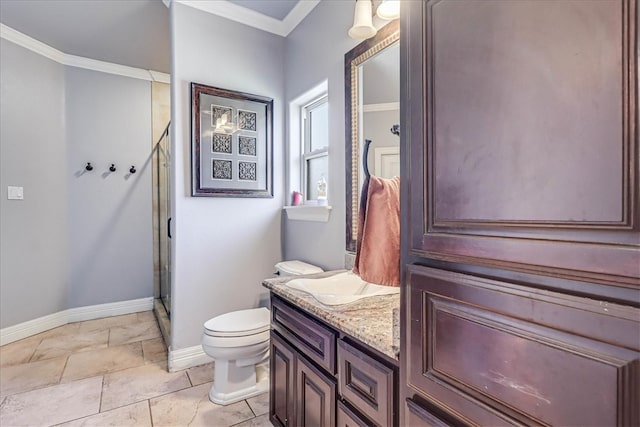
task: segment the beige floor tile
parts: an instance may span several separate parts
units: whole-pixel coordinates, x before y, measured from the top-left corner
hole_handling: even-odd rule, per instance
[[[273,427],[273,424],[270,422],[268,414],[265,414],[240,423],[233,426],[234,427]]]
[[[75,380],[104,374],[116,371],[144,365],[141,342],[135,343],[103,349],[87,351],[73,354],[68,357],[68,361],[62,377],[61,382],[67,382]]]
[[[152,419],[154,427],[165,426],[206,426],[227,427],[253,418],[253,414],[245,401],[241,401],[227,406],[218,405],[209,401],[208,395],[211,383],[201,385],[150,400]]]
[[[106,330],[114,327],[128,325],[137,323],[137,316],[135,312],[131,314],[123,315],[104,318],[80,322],[73,324],[79,326],[81,332],[85,332],[101,330]]]
[[[187,369],[188,374],[191,382],[193,386],[199,385],[213,380],[214,370],[214,366],[213,361],[212,363],[201,365]]]
[[[142,341],[142,345],[144,358],[146,362],[167,361],[167,350],[163,338],[154,338],[154,339]]]
[[[112,346],[146,340],[161,337],[161,333],[157,323],[154,319],[153,321],[136,323],[129,325],[121,326],[117,326],[110,329],[109,345]]]
[[[119,427],[121,426],[152,427],[148,400],[130,405],[83,418],[59,425],[58,427],[97,427],[112,426]]]
[[[146,311],[144,312],[140,312],[136,313],[138,323],[139,322],[156,321],[156,318],[153,312],[154,311]]]
[[[266,414],[269,412],[269,393],[263,393],[263,394],[247,399],[247,402],[255,415],[258,416]]]
[[[102,383],[102,377],[96,377],[23,393],[7,397],[0,410],[0,425],[4,427],[15,426],[48,426],[98,413],[99,409]]]
[[[170,393],[190,387],[191,385],[184,371],[172,373],[167,372],[163,366],[150,364],[105,375],[102,398],[101,411],[104,411]]]
[[[51,359],[37,362],[3,367],[0,370],[0,397],[57,384],[65,367],[66,357]]]
[[[73,335],[67,335],[56,337],[45,338],[38,346],[31,360],[35,361],[70,355],[71,353],[108,347],[109,330],[101,331],[82,333],[79,332]]]
[[[28,363],[43,338],[38,337],[30,337],[4,345],[0,347],[0,366],[7,366],[25,363]]]
[[[80,325],[79,323],[74,323],[72,324],[68,324],[58,327],[49,330],[39,334],[38,334],[33,337],[38,337],[42,339],[54,337],[67,336],[73,335],[79,331]]]

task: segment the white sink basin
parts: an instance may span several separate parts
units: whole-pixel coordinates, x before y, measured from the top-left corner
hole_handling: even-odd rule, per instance
[[[324,278],[314,279],[302,278],[289,281],[284,284],[290,288],[304,292],[312,296],[318,301],[326,305],[339,305],[351,303],[366,298],[374,296],[396,294],[400,292],[400,288],[373,284],[364,281],[357,275],[349,271]]]

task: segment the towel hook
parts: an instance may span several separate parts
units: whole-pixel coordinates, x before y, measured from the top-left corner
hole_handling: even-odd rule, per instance
[[[129,172],[132,174],[135,174],[136,172],[135,166],[132,165],[130,169],[129,168]]]
[[[91,171],[95,168],[90,164],[92,163],[88,162],[87,163],[85,167],[85,168],[87,171]]]
[[[109,171],[111,172],[115,172],[116,170],[116,168],[114,164],[111,164],[110,168],[109,166]]]

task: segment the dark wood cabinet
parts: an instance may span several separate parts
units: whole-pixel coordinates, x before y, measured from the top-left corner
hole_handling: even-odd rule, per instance
[[[336,425],[339,427],[368,427],[371,425],[364,420],[361,416],[356,415],[352,409],[348,407],[345,403],[339,401],[337,409],[337,421]]]
[[[401,357],[402,425],[640,425],[640,238],[638,116],[638,13],[636,0],[553,1],[521,0],[427,0],[403,3],[401,23],[401,67],[402,155],[402,234],[403,291]]]
[[[303,426],[331,427],[335,425],[336,384],[334,379],[324,374],[300,356],[298,359],[296,373],[296,421],[298,425]]]
[[[270,379],[270,420],[275,426],[289,427],[306,426],[329,427],[335,425],[336,384],[335,379],[318,368],[276,332],[272,331],[271,336]]]
[[[270,411],[272,423],[285,427],[292,427],[296,426],[295,415],[295,397],[294,393],[295,385],[294,381],[296,369],[295,365],[296,357],[294,350],[282,339],[275,333],[271,331],[270,354]]]
[[[331,374],[335,373],[336,346],[337,332],[332,329],[320,321],[302,313],[298,310],[275,298],[272,305],[271,314],[273,328],[288,339],[294,346],[324,369],[325,369]]]
[[[339,368],[338,377],[339,391],[342,398],[356,407],[379,426],[391,426],[395,424],[395,381],[395,372],[393,368],[366,354],[346,341],[342,340],[338,344],[338,362]]]
[[[389,362],[388,357],[377,355],[376,351],[309,314],[272,295],[272,318],[270,372],[270,421],[277,426],[369,426],[390,427],[398,424],[398,365]]]
[[[412,16],[403,20],[407,52],[411,104],[405,102],[410,153],[405,168],[411,175],[405,214],[409,215],[408,251],[415,256],[601,284],[598,293],[614,298],[631,298],[640,284],[638,250],[640,231],[638,171],[637,82],[637,9],[636,0],[553,1],[523,0],[519,1],[431,0],[406,3]]]
[[[407,386],[424,392],[433,400],[480,424],[495,425],[506,421],[511,424],[605,426],[638,424],[638,361],[640,354],[638,321],[640,313],[638,309],[612,304],[603,305],[597,301],[519,286],[477,277],[418,266],[410,266],[407,281],[411,287],[408,305],[410,343],[407,349]]]
[[[422,406],[411,399],[407,399],[406,402],[407,426],[416,427],[450,427],[455,424],[450,423],[443,420],[436,415],[430,412]]]

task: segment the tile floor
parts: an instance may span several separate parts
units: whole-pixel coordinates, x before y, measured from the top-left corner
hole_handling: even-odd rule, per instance
[[[152,311],[70,324],[0,347],[0,427],[25,426],[175,426],[252,427],[271,426],[268,417],[268,393],[227,406],[220,406],[209,401],[208,393],[213,377],[213,363],[173,373],[166,372],[167,352],[156,320]]]

